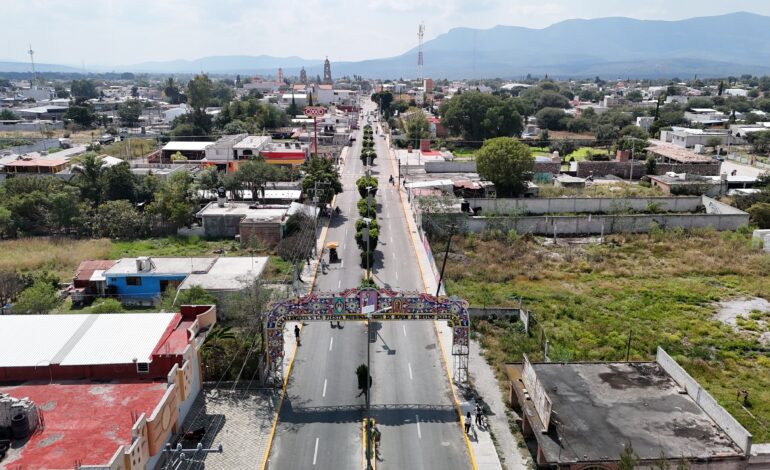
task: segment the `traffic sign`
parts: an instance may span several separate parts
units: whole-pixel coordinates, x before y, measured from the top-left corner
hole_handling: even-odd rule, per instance
[[[315,106],[311,106],[309,107],[305,107],[304,112],[304,114],[308,117],[323,117],[326,113],[327,111],[325,107]]]

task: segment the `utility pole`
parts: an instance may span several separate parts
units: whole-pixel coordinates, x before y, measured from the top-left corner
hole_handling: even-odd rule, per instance
[[[314,239],[317,231],[318,217],[318,204],[320,200],[319,194],[324,195],[326,191],[326,187],[330,185],[330,182],[326,181],[321,182],[317,181],[314,184],[314,188],[309,190],[313,192],[313,196],[312,200],[314,209],[314,230],[313,234]],[[313,253],[317,253],[317,248],[315,242],[313,245]]]
[[[195,457],[201,457],[206,454],[211,453],[223,453],[223,446],[221,443],[215,448],[203,448],[203,444],[199,442],[195,448],[189,449],[185,449],[180,442],[176,447],[172,448],[170,443],[166,444],[162,452],[168,456],[168,464],[174,469],[180,468],[185,463],[189,465],[196,462],[200,463],[200,460],[195,460]]]
[[[436,293],[437,299],[440,293],[441,285],[444,278],[444,272],[446,265],[448,257],[449,247],[450,249],[451,240],[457,225],[453,223],[454,224],[450,224],[449,231],[449,235],[446,246],[445,252],[445,256],[443,261]]]

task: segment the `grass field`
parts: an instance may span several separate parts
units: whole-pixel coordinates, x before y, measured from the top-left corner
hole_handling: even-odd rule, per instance
[[[82,240],[77,240],[66,238],[43,238],[39,237],[14,240],[0,240],[0,271],[17,271],[21,273],[31,273],[37,271],[48,271],[56,275],[62,280],[71,280],[74,270],[82,260],[109,258],[112,248],[112,242],[106,239]]]
[[[737,233],[657,231],[647,235],[613,235],[602,245],[545,246],[538,240],[512,235],[503,240],[467,236],[454,238],[446,273],[449,294],[467,298],[474,305],[515,305],[520,297],[539,322],[531,336],[525,335],[518,325],[505,322],[474,322],[474,329],[486,349],[490,362],[499,367],[504,362],[520,360],[522,353],[529,353],[535,360],[542,360],[541,332],[551,341],[551,359],[557,361],[625,361],[627,338],[631,332],[630,359],[635,360],[652,360],[659,345],[668,351],[754,435],[755,442],[767,442],[770,438],[770,346],[761,344],[759,337],[767,329],[768,322],[757,322],[739,331],[714,319],[715,302],[726,299],[757,296],[770,300],[770,256],[752,245],[748,231]],[[751,416],[735,399],[737,390],[749,390]],[[440,255],[444,244],[437,243],[434,252]]]
[[[124,141],[118,142],[102,147],[99,153],[109,155],[120,158],[131,159],[145,156],[146,155],[157,149],[157,142],[152,139],[146,139],[132,138]]]
[[[554,197],[615,197],[619,198],[630,197],[660,197],[665,195],[659,187],[647,187],[636,184],[631,184],[623,182],[617,182],[610,184],[590,184],[583,189],[559,187],[552,184],[539,184],[540,191],[538,196],[543,198]]]
[[[228,256],[250,256],[249,252],[240,248],[236,242],[228,240],[224,241],[210,241],[195,237],[174,237],[128,241],[113,241],[106,239],[81,239],[41,237],[0,241],[0,271],[17,271],[21,273],[30,273],[38,271],[48,271],[56,275],[64,282],[70,281],[75,269],[81,261],[91,259],[117,259],[123,257],[148,256],[214,256],[218,254]],[[258,257],[266,254],[256,253]]]

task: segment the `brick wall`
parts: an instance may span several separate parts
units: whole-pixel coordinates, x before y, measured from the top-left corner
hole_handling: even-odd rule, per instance
[[[679,164],[657,163],[656,168],[656,175],[662,175],[668,172],[695,174],[705,176],[717,176],[720,174],[721,162],[716,161],[712,163],[694,164]]]
[[[535,162],[534,167],[534,173],[551,173],[555,175],[559,174],[561,169],[561,164],[552,162]]]
[[[593,172],[594,177],[599,177],[607,175],[613,175],[622,178],[629,179],[632,162],[604,161],[581,161],[577,163],[577,176],[584,178]],[[712,163],[694,164],[679,164],[657,163],[655,175],[662,175],[668,172],[695,174],[705,176],[716,176],[720,174],[720,162],[716,161]],[[638,179],[645,174],[645,163],[640,161],[633,162],[633,175],[634,179]]]
[[[628,162],[606,161],[581,161],[577,163],[577,177],[586,178],[592,173],[594,177],[600,177],[609,175],[613,175],[622,178],[627,179],[631,176],[631,169],[633,164],[633,178],[638,179],[644,175],[644,162]]]
[[[281,241],[281,225],[278,223],[267,223],[253,222],[246,219],[241,222],[239,230],[241,243],[245,246],[249,246],[250,244],[251,237],[257,236],[259,245],[275,246]]]

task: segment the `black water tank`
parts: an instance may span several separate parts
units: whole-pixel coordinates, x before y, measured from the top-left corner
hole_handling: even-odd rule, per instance
[[[27,416],[24,414],[18,414],[13,416],[11,422],[11,429],[12,435],[14,439],[21,440],[26,439],[29,435],[29,424]]]

